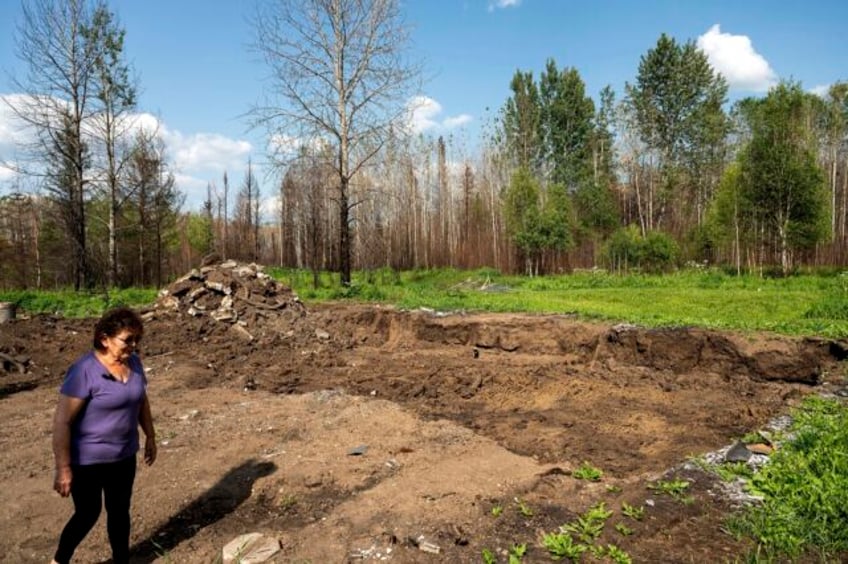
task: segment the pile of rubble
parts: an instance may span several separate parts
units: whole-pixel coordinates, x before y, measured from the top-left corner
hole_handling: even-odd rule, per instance
[[[217,264],[207,265],[193,270],[161,291],[152,313],[166,311],[197,318],[208,318],[218,322],[250,326],[263,318],[277,320],[284,317],[291,321],[306,315],[306,308],[290,288],[283,286],[263,271],[261,266],[254,264],[245,264],[230,260]]]

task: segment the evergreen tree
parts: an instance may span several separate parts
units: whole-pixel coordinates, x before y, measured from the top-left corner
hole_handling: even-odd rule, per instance
[[[542,157],[542,142],[540,138],[541,116],[541,111],[538,87],[531,72],[516,71],[510,83],[510,88],[513,93],[507,100],[502,111],[501,121],[507,153],[511,159],[514,168],[524,168],[528,171],[537,171]]]
[[[545,71],[541,74],[539,90],[541,115],[540,126],[540,135],[543,145],[543,154],[546,171],[551,171],[544,176],[555,183],[562,183],[569,192],[573,192],[590,178],[591,170],[591,150],[590,143],[593,131],[594,103],[585,93],[585,85],[577,70],[573,68],[558,70],[554,59],[548,59]]]

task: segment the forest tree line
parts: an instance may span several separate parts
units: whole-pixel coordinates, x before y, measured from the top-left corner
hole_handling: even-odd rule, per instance
[[[844,266],[848,252],[848,83],[838,81],[823,97],[804,91],[800,84],[783,80],[763,96],[728,102],[728,87],[691,40],[682,43],[663,34],[642,57],[633,79],[620,94],[604,87],[595,103],[578,70],[548,60],[539,76],[518,69],[509,82],[511,93],[472,150],[450,138],[412,135],[402,127],[386,127],[381,135],[348,150],[353,167],[339,167],[339,148],[331,137],[312,138],[283,159],[273,159],[278,180],[262,193],[252,163],[232,187],[227,174],[211,180],[202,207],[187,211],[159,132],[133,124],[138,87],[123,49],[124,30],[106,4],[77,0],[28,2],[17,38],[18,55],[30,69],[28,80],[17,85],[30,96],[12,110],[37,135],[22,151],[17,183],[0,198],[0,286],[32,288],[161,285],[197,266],[204,255],[314,270],[490,267],[533,275],[582,268],[666,270],[688,263],[719,265],[733,270],[791,272],[801,266]]]

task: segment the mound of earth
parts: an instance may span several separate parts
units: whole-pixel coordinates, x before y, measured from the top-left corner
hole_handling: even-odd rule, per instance
[[[212,562],[220,557],[222,547],[243,533],[259,532],[280,545],[272,562],[479,562],[483,548],[504,562],[513,543],[529,546],[523,562],[551,561],[539,539],[602,501],[613,514],[598,543],[618,545],[638,562],[734,561],[749,547],[723,532],[724,518],[735,507],[712,477],[682,464],[689,456],[715,451],[784,414],[806,394],[837,390],[830,378],[844,357],[844,342],[724,333],[688,328],[654,330],[580,322],[567,316],[498,314],[445,315],[365,305],[323,305],[306,310],[290,291],[271,282],[255,266],[224,263],[192,274],[171,286],[148,311],[142,351],[160,446],[159,462],[139,470],[133,508],[133,562]],[[0,360],[8,358],[0,370],[0,480],[0,556],[8,562],[48,562],[71,504],[52,493],[51,421],[58,386],[67,366],[90,346],[93,321],[37,316],[0,325]],[[673,476],[688,480],[694,503],[684,504],[645,487],[656,480]],[[79,562],[105,561],[110,553],[101,522],[78,550]],[[578,479],[573,472],[586,461],[604,473],[599,483]],[[642,521],[632,521],[622,513],[623,503],[646,509]],[[634,533],[624,537],[613,528],[624,522]]]

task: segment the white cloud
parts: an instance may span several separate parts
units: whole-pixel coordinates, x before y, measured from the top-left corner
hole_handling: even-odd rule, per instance
[[[194,209],[198,204],[206,199],[206,190],[211,181],[194,176],[181,173],[174,173],[174,178],[177,188],[187,196],[189,208]]]
[[[253,146],[247,141],[232,139],[222,135],[213,133],[200,133],[185,135],[178,131],[171,132],[166,130],[163,135],[168,150],[174,159],[176,168],[182,171],[212,170],[222,173],[226,170],[232,172],[245,166]]]
[[[454,117],[450,117],[443,120],[443,124],[445,128],[450,129],[460,127],[472,121],[472,117],[468,114],[461,114]]]
[[[814,94],[822,98],[826,98],[829,92],[831,85],[829,84],[824,84],[820,85],[817,85],[809,90],[813,94]]]
[[[710,63],[714,69],[725,77],[731,90],[764,92],[777,83],[778,76],[763,56],[756,52],[749,37],[744,35],[734,35],[721,32],[719,24],[715,24],[705,33],[697,39],[697,45],[707,56]]]
[[[177,187],[187,195],[187,209],[197,209],[206,196],[206,187],[209,182],[221,182],[223,171],[227,171],[232,183],[236,185],[246,170],[248,161],[254,149],[250,142],[215,133],[199,133],[187,134],[171,129],[159,118],[149,113],[140,113],[130,117],[133,121],[132,129],[158,133],[165,145],[165,159],[173,164]],[[15,104],[23,95],[8,94],[0,98],[0,161],[13,161],[16,145],[30,141],[34,138],[32,132],[27,132],[17,121],[5,101]],[[15,179],[15,172],[0,166],[0,185],[12,183]],[[257,178],[262,177],[257,170]]]
[[[0,164],[0,184],[7,182],[11,182],[17,175],[16,172]]]
[[[417,133],[422,133],[428,131],[438,132],[451,130],[462,126],[472,121],[473,117],[467,114],[462,114],[455,116],[450,116],[440,119],[443,109],[440,103],[429,97],[421,95],[413,97],[408,103],[407,106],[409,110],[409,126],[412,132]]]
[[[488,5],[488,11],[492,12],[496,9],[500,9],[520,6],[522,0],[491,0]]]

